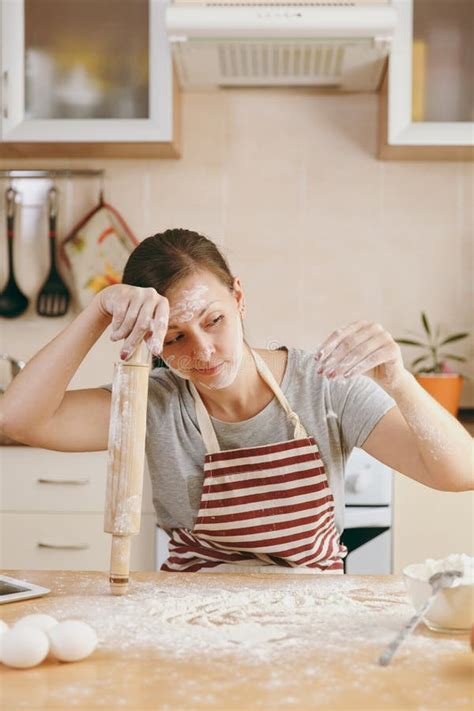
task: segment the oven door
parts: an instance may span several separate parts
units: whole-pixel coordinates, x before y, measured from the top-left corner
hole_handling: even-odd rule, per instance
[[[344,561],[344,572],[351,574],[391,574],[393,570],[392,514],[390,506],[345,506],[345,528],[341,536],[341,541],[348,549],[348,554]]]

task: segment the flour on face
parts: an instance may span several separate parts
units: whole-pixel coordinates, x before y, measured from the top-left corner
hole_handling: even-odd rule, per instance
[[[191,380],[193,371],[200,386],[210,390],[216,390],[228,387],[234,382],[242,363],[244,348],[243,330],[240,316],[236,308],[235,314],[227,314],[228,324],[235,319],[235,323],[226,332],[225,354],[220,357],[211,337],[200,341],[199,347],[186,354],[182,350],[180,355],[173,354],[162,358],[170,370],[183,379]],[[192,321],[206,306],[206,302],[209,297],[209,287],[202,283],[198,283],[190,288],[180,290],[176,295],[177,301],[170,309],[169,323],[179,325]],[[199,373],[197,369],[211,368],[216,366],[221,366],[216,373],[207,375],[203,373]]]
[[[197,311],[202,310],[205,305],[205,294],[210,290],[205,284],[199,284],[190,289],[183,289],[180,295],[180,299],[170,311],[170,322],[180,324],[191,321],[195,315]]]
[[[240,317],[236,316],[237,322],[234,331],[234,335],[233,342],[229,350],[233,354],[230,362],[225,361],[220,371],[218,371],[214,377],[210,378],[206,381],[198,380],[199,384],[205,388],[212,390],[222,389],[230,386],[234,381],[238,373],[242,363],[244,346],[243,331]]]

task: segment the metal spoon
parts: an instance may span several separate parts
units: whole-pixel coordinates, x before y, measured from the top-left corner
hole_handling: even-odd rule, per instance
[[[379,658],[379,664],[383,666],[387,666],[401,644],[422,618],[428,610],[440,589],[452,586],[456,578],[461,577],[462,573],[456,570],[450,570],[436,573],[430,577],[428,581],[432,589],[431,594],[419,610],[400,631],[394,639],[386,648]]]

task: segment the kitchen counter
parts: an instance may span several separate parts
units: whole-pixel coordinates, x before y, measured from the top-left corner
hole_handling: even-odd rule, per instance
[[[379,653],[413,612],[400,577],[392,576],[134,573],[127,597],[110,596],[106,573],[90,572],[8,570],[4,574],[49,587],[53,591],[47,596],[0,606],[0,617],[10,623],[31,612],[50,613],[58,619],[80,618],[95,626],[100,644],[90,657],[77,663],[62,663],[49,659],[29,671],[1,667],[1,707],[7,709],[163,709],[182,711],[189,709],[313,709],[444,709],[473,708],[473,659],[467,635],[446,635],[430,632],[422,623],[402,647],[386,669],[376,664]]]

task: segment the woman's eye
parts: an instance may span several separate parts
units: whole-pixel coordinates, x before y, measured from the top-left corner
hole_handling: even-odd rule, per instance
[[[164,342],[164,346],[168,346],[173,344],[177,342],[178,340],[179,339],[183,337],[183,333],[178,335],[174,339]],[[208,327],[212,327],[214,326],[224,318],[224,317],[225,316],[221,315],[211,321],[208,325]]]
[[[208,325],[211,326],[216,325],[219,321],[223,319],[224,317],[225,316],[221,315],[212,320],[212,322]]]
[[[174,343],[179,339],[182,334],[179,334],[177,337],[171,340],[164,342],[164,346],[168,346],[173,344]]]

